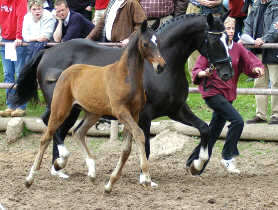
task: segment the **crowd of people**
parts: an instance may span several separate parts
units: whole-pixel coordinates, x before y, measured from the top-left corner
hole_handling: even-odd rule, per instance
[[[224,7],[221,0],[160,0],[156,1],[144,0],[90,0],[84,1],[62,0],[0,0],[0,25],[2,41],[6,44],[0,48],[4,74],[4,83],[14,83],[19,74],[21,69],[32,57],[37,51],[45,47],[47,41],[64,42],[76,38],[86,38],[92,40],[106,42],[120,42],[124,45],[128,44],[129,39],[146,18],[151,25],[155,19],[160,19],[160,25],[177,15],[197,13],[205,15],[211,13],[216,16],[223,14],[227,6],[230,10],[229,18],[224,22],[228,39],[229,52],[232,59],[234,75],[230,81],[222,81],[215,72],[209,69],[207,59],[194,51],[188,61],[188,68],[192,75],[192,79],[195,84],[199,84],[199,89],[206,103],[213,111],[212,119],[209,126],[212,131],[209,148],[209,156],[211,155],[213,146],[227,121],[231,122],[222,154],[223,159],[221,162],[230,173],[239,173],[233,159],[238,155],[237,142],[241,135],[244,123],[242,118],[236,109],[231,104],[236,98],[236,89],[239,76],[242,72],[255,79],[254,88],[278,88],[278,49],[261,49],[260,46],[267,42],[277,42],[278,36],[277,24],[278,20],[278,0],[230,0]],[[247,123],[267,123],[268,97],[256,95],[256,114],[254,118],[247,121]],[[26,115],[26,104],[19,107],[15,106],[9,102],[9,95],[14,92],[6,90],[6,109],[0,112],[1,117],[19,117]],[[272,113],[268,124],[278,124],[278,96],[271,96]],[[241,43],[240,37],[243,32],[254,39],[256,49],[251,51],[246,49]],[[208,83],[214,84],[208,90],[204,90],[204,79]],[[31,47],[23,47],[22,42],[28,42]],[[195,150],[200,150],[199,145]]]

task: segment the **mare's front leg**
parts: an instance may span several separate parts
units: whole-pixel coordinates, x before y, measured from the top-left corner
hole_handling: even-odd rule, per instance
[[[186,103],[173,115],[169,116],[172,119],[187,125],[193,126],[199,130],[201,138],[200,146],[196,148],[195,149],[187,162],[187,166],[189,167],[189,170],[192,175],[199,175],[201,171],[203,171],[204,166],[205,164],[208,160],[209,159],[208,150],[209,132],[209,128],[207,124],[202,120],[197,117],[191,110]]]
[[[70,177],[68,175],[64,173],[62,169],[65,168],[67,162],[69,157],[69,152],[64,145],[64,138],[65,140],[67,134],[70,129],[74,124],[78,118],[79,115],[81,111],[80,109],[74,106],[71,111],[70,114],[63,123],[57,130],[54,135],[53,140],[53,156],[52,163],[53,165],[51,169],[51,174],[55,176],[58,176],[62,178],[66,178]]]
[[[96,176],[95,167],[95,161],[93,156],[88,148],[85,137],[89,128],[91,128],[98,120],[101,116],[86,112],[83,121],[83,123],[74,130],[73,138],[75,139],[81,148],[84,156],[84,158],[88,168],[88,175],[91,181],[94,181]]]

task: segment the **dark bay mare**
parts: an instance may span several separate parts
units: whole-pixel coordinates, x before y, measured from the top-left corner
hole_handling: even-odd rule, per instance
[[[33,183],[34,175],[39,171],[43,156],[51,140],[53,135],[70,113],[72,108],[73,104],[79,105],[85,113],[82,124],[73,132],[73,138],[78,142],[82,149],[89,172],[88,175],[93,181],[96,178],[94,157],[88,148],[85,139],[88,129],[98,121],[100,117],[105,115],[114,117],[124,124],[125,136],[125,144],[116,167],[112,173],[109,181],[105,188],[105,192],[110,193],[115,182],[120,178],[121,172],[130,154],[132,145],[132,137],[138,145],[140,161],[140,165],[143,175],[145,185],[151,184],[151,177],[149,171],[149,164],[145,152],[145,139],[143,131],[138,124],[139,114],[145,104],[146,100],[143,84],[144,58],[151,63],[157,73],[161,73],[165,65],[165,61],[161,55],[158,47],[159,41],[153,31],[147,27],[147,20],[142,23],[140,28],[131,38],[119,61],[105,66],[100,66],[81,64],[76,64],[72,65],[62,72],[56,84],[51,105],[51,112],[47,128],[41,139],[38,153],[25,183],[28,188]],[[58,168],[62,168],[66,165],[69,153],[65,146],[59,148],[60,158],[56,162]]]
[[[232,68],[226,42],[223,41],[224,31],[224,27],[223,22],[227,14],[223,17],[214,17],[210,14],[207,16],[195,15],[183,15],[176,17],[162,25],[156,32],[160,40],[160,51],[167,64],[165,70],[159,75],[148,69],[152,68],[150,62],[145,62],[144,81],[144,88],[147,96],[147,100],[139,119],[139,126],[143,129],[145,136],[145,146],[147,158],[149,158],[150,152],[150,128],[152,119],[163,116],[167,116],[172,119],[181,123],[195,127],[199,130],[201,138],[201,147],[200,154],[194,153],[186,163],[192,174],[199,174],[208,158],[207,146],[209,137],[209,128],[207,124],[193,113],[186,102],[188,95],[188,82],[186,78],[184,68],[186,60],[193,51],[197,50],[203,55],[208,58],[209,62],[216,67],[218,75],[225,81],[231,78],[233,74]],[[47,108],[42,118],[46,125],[50,114],[50,106],[52,99],[54,87],[62,71],[73,64],[89,64],[103,66],[114,62],[121,57],[123,49],[105,47],[91,41],[83,39],[77,39],[63,43],[39,53],[39,54],[30,61],[22,71],[17,82],[17,87],[14,102],[18,104],[24,103],[33,97],[37,96],[37,79],[47,103]],[[56,145],[63,145],[66,134],[76,121],[80,112],[79,107],[73,106],[71,113],[54,135],[53,158],[53,163],[60,156]]]

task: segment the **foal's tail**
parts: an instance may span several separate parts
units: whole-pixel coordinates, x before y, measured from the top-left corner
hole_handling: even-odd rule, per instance
[[[38,95],[37,91],[38,87],[37,78],[37,67],[44,53],[44,50],[41,50],[23,67],[16,82],[10,89],[15,87],[16,85],[16,89],[14,94],[10,94],[10,101],[13,105],[18,106],[27,103],[30,99],[34,99],[35,102],[39,101],[38,100]]]

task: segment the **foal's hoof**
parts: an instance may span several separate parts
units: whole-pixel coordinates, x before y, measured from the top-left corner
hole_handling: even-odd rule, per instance
[[[110,182],[108,182],[104,187],[104,193],[110,194],[112,190],[112,186]]]
[[[32,184],[32,182],[27,180],[26,179],[25,183],[24,183],[26,188],[30,188]]]
[[[189,174],[193,176],[200,175],[200,171],[195,168],[193,164],[189,165],[191,166],[186,166],[186,170]]]
[[[90,181],[93,182],[95,181],[96,177],[90,176],[88,176]]]
[[[145,176],[144,174],[140,173],[140,181],[139,179],[140,184],[144,186],[144,187],[151,186],[152,186],[152,184],[151,177],[149,176]],[[157,186],[156,182],[155,184],[154,182],[154,187],[156,185]]]

